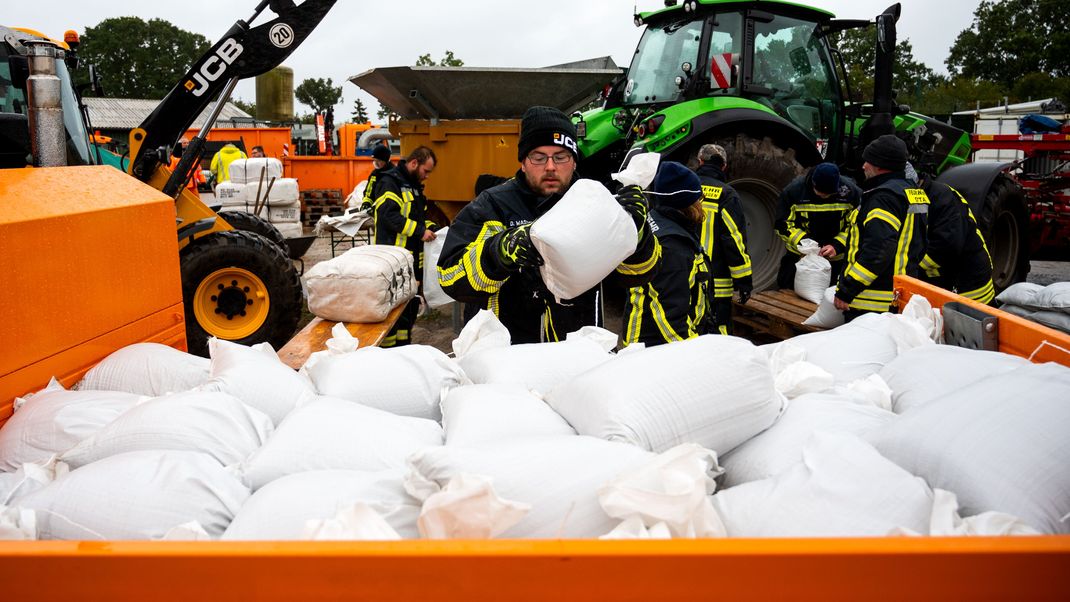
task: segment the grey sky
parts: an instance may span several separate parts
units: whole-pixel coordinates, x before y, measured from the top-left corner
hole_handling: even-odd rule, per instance
[[[336,121],[347,121],[355,98],[361,98],[371,110],[372,119],[379,103],[349,82],[347,78],[371,68],[413,64],[418,56],[429,52],[436,61],[449,49],[469,67],[538,67],[609,55],[621,66],[627,66],[641,32],[631,23],[635,0],[542,0],[534,3],[505,0],[411,0],[403,2],[370,2],[359,0],[339,0],[322,24],[285,64],[294,69],[295,85],[305,78],[330,77],[344,88],[343,104],[336,107]],[[184,0],[180,2],[113,0],[47,0],[39,4],[32,2],[5,3],[3,25],[34,28],[58,38],[68,29],[83,30],[109,17],[136,16],[146,19],[160,18],[216,41],[235,20],[249,16],[257,0]],[[915,57],[940,73],[946,72],[944,61],[958,33],[969,27],[979,0],[904,0],[898,36],[912,41]],[[871,19],[894,0],[798,0],[803,3],[833,12],[837,17]],[[250,101],[255,99],[254,83],[247,81],[239,84],[235,96]],[[639,11],[652,10],[663,6],[662,0],[638,0]]]

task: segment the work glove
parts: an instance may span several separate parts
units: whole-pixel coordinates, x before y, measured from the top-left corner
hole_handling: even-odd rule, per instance
[[[536,269],[543,264],[543,259],[531,240],[529,231],[531,223],[507,230],[499,235],[495,249],[497,257],[502,266],[507,270]]]
[[[615,195],[617,201],[633,220],[639,233],[639,239],[642,240],[645,230],[649,208],[649,204],[643,191],[638,185],[631,185],[623,188]]]
[[[747,303],[751,296],[753,288],[751,281],[743,281],[736,284],[736,288],[739,295],[739,304],[743,305]]]

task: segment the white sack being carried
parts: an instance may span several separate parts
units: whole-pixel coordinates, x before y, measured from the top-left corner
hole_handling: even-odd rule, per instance
[[[582,330],[568,334],[565,341],[542,343],[521,344],[483,350],[457,357],[459,362],[466,375],[476,384],[517,384],[542,393],[547,393],[555,387],[614,358],[610,352],[617,342],[617,335],[596,327],[586,327]]]
[[[525,438],[575,435],[575,430],[540,398],[521,385],[507,384],[488,384],[464,386],[452,389],[442,402],[442,422],[447,445],[459,447],[477,447],[500,441],[513,441]]]
[[[440,402],[452,388],[470,383],[456,361],[433,347],[422,345],[410,345],[396,348],[365,347],[352,352],[325,356],[306,370],[319,394],[355,402],[395,414],[439,420],[441,416]]]
[[[79,390],[119,391],[151,396],[156,396],[187,391],[205,383],[210,377],[210,360],[181,351],[169,346],[156,343],[138,343],[121,348],[107,356],[87,373],[75,388]]]
[[[361,323],[371,323],[383,321],[393,308],[412,299],[418,291],[412,254],[406,249],[388,245],[365,245],[356,247],[335,258],[318,263],[307,271],[303,278],[307,292],[309,311],[326,320]]]
[[[435,239],[424,243],[424,261],[422,285],[424,298],[429,307],[434,308],[443,306],[454,302],[454,299],[444,292],[438,280],[437,264],[447,236],[449,227],[437,230]]]
[[[137,394],[108,391],[67,391],[53,379],[48,387],[35,394],[15,400],[13,415],[0,431],[0,473],[17,471],[22,464],[47,462],[51,456],[64,453],[103,428],[145,398]]]
[[[892,388],[893,409],[897,414],[939,399],[986,378],[1004,373],[1031,364],[1026,359],[1004,353],[975,350],[949,345],[929,345],[905,352],[882,368],[878,375]]]
[[[857,403],[849,397],[823,394],[807,394],[792,400],[783,414],[772,427],[744,443],[722,458],[721,462],[725,472],[724,487],[730,487],[744,483],[773,477],[801,461],[804,446],[814,432],[818,430],[834,433],[848,433],[862,438],[889,423],[896,416],[891,412],[869,405]]]
[[[235,397],[224,393],[192,391],[151,399],[128,410],[112,422],[62,455],[61,460],[76,468],[119,453],[153,450],[199,451],[208,454],[224,465],[235,464],[242,461],[265,442],[273,429],[271,419],[265,414],[243,403]]]
[[[800,260],[796,262],[796,272],[794,282],[794,291],[800,297],[814,303],[821,304],[831,280],[831,264],[828,259],[820,255],[821,245],[816,241],[809,239],[803,239],[797,247],[802,256]]]
[[[682,443],[694,443],[723,454],[772,425],[782,409],[782,397],[774,388],[773,376],[764,353],[744,339],[719,335],[708,335],[684,341],[655,347],[618,357],[578,376],[553,390],[546,398],[548,403],[581,434],[630,443],[651,451],[660,452]]]
[[[842,537],[883,536],[900,527],[927,535],[934,495],[923,480],[910,474],[883,457],[871,446],[853,435],[817,431],[804,446],[801,461],[772,478],[754,481],[719,491],[713,498],[713,504],[731,537]]]
[[[824,292],[819,303],[817,310],[809,317],[803,321],[804,325],[814,326],[827,329],[835,328],[845,323],[845,316],[843,312],[835,307],[834,298],[835,298],[836,286],[829,286]]]
[[[275,158],[266,157],[260,158],[237,159],[229,164],[228,169],[231,182],[256,185],[262,178],[265,186],[271,178],[282,178],[283,170],[281,161]]]
[[[19,507],[36,510],[40,539],[87,540],[139,540],[162,539],[172,528],[196,520],[212,538],[220,536],[249,495],[248,489],[229,471],[208,455],[194,452],[153,451],[119,454],[74,470],[42,489],[19,499]]]
[[[217,391],[230,394],[250,406],[267,414],[276,425],[298,404],[315,396],[315,392],[310,382],[282,362],[270,345],[264,343],[250,347],[211,337],[208,343],[211,359],[211,380],[200,388],[205,391]]]
[[[333,518],[341,511],[357,503],[364,503],[377,512],[403,538],[416,538],[418,534],[416,522],[420,512],[420,503],[405,492],[403,485],[404,470],[367,472],[347,470],[318,470],[289,475],[270,482],[253,494],[240,509],[221,538],[225,540],[302,540],[308,521]]]
[[[595,286],[616,270],[622,261],[634,253],[638,242],[638,232],[633,220],[604,185],[596,181],[583,179],[575,182],[555,205],[531,225],[530,238],[545,262],[539,269],[542,279],[550,293],[558,300],[574,299]]]
[[[250,456],[242,465],[243,478],[254,490],[287,475],[316,470],[336,469],[373,471],[404,468],[406,456],[424,447],[441,445],[443,441],[442,427],[431,420],[399,416],[346,400],[319,397],[293,411],[278,427],[266,444]]]
[[[932,485],[956,493],[965,515],[996,511],[1012,514],[1044,533],[1070,533],[1070,438],[1066,435],[1070,420],[1070,369],[1054,363],[1026,366],[985,379],[904,413],[872,439],[883,455]]]
[[[620,522],[606,514],[599,504],[597,492],[600,487],[625,471],[645,463],[655,456],[631,445],[588,437],[572,436],[527,440],[497,444],[477,449],[449,447],[426,448],[409,457],[410,470],[405,489],[422,501],[445,488],[454,477],[463,474],[490,476],[496,494],[506,500],[530,505],[531,510],[520,522],[502,535],[507,538],[594,538],[609,532]]]

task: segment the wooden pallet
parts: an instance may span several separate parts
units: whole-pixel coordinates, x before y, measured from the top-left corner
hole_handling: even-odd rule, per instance
[[[296,370],[304,364],[312,353],[326,349],[326,343],[332,336],[331,331],[337,322],[315,318],[280,349],[278,354],[283,363]],[[378,346],[392,328],[408,303],[406,302],[394,308],[383,321],[375,323],[345,323],[346,329],[359,340],[359,347]]]
[[[733,323],[736,334],[750,338],[756,342],[780,341],[801,334],[823,330],[822,328],[801,324],[816,311],[818,305],[798,297],[792,290],[775,290],[759,292],[753,295],[746,305],[733,301]]]

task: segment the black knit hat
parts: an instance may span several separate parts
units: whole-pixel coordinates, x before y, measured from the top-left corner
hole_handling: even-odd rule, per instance
[[[835,164],[826,162],[818,165],[813,169],[811,176],[811,181],[814,188],[817,192],[824,194],[834,194],[840,190],[840,173],[838,168]]]
[[[863,160],[874,166],[892,171],[904,171],[908,157],[908,150],[906,144],[893,134],[884,134],[867,145],[863,152]]]
[[[521,131],[518,143],[518,160],[522,161],[535,148],[552,145],[561,147],[572,152],[575,158],[579,159],[576,141],[577,136],[575,127],[567,116],[556,108],[540,106],[535,106],[528,109],[523,116],[521,124]]]
[[[379,144],[373,148],[372,156],[376,159],[384,162],[389,161],[391,157],[391,153],[389,148],[385,145]]]
[[[665,207],[682,210],[702,199],[701,183],[697,175],[685,166],[677,162],[666,161],[661,163],[650,189],[657,206]]]

